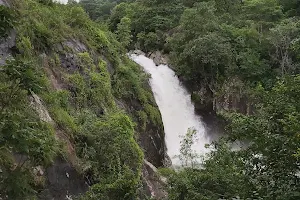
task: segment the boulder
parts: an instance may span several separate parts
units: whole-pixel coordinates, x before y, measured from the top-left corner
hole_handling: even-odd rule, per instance
[[[165,188],[167,181],[168,180],[164,177],[160,176],[156,167],[151,163],[146,160],[144,160],[142,171],[142,177],[143,187],[143,191],[140,191],[144,196],[145,194],[152,199],[161,200],[167,199],[167,191],[166,193]],[[145,197],[141,195],[139,199],[145,199]]]
[[[166,65],[168,64],[167,60],[163,54],[159,51],[154,51],[156,52],[152,52],[148,53],[148,57],[153,60],[156,66],[162,65]]]
[[[145,53],[143,51],[139,50],[135,50],[131,52],[134,54],[139,55],[145,55]]]

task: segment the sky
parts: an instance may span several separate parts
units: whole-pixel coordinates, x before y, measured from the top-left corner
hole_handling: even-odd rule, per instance
[[[65,4],[69,1],[67,0],[56,0],[54,1],[60,2]],[[77,1],[78,1],[79,0],[77,0]]]

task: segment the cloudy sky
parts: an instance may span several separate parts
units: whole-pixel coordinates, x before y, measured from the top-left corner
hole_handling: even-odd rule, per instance
[[[69,1],[67,0],[55,0],[55,1],[63,3],[67,3]],[[80,0],[76,0],[78,1]]]

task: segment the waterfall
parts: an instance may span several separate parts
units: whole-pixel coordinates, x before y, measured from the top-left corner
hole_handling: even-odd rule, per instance
[[[157,104],[161,113],[165,132],[165,139],[167,147],[167,152],[171,159],[174,166],[180,165],[180,159],[177,157],[180,153],[180,144],[182,137],[186,134],[188,129],[192,128],[197,131],[196,138],[194,145],[192,148],[197,154],[203,155],[209,151],[204,146],[210,142],[210,140],[206,134],[205,129],[200,117],[195,114],[194,110],[194,106],[191,100],[191,96],[185,88],[181,84],[178,78],[172,70],[166,65],[156,66],[152,60],[142,55],[131,54],[130,58],[144,68],[144,71],[151,75],[150,84]]]

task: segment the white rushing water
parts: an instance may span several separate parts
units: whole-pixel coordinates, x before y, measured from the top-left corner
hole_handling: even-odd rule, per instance
[[[197,138],[193,147],[193,148],[198,154],[203,155],[209,151],[203,146],[211,142],[205,133],[205,129],[200,117],[195,114],[194,110],[194,106],[191,100],[191,96],[185,88],[181,84],[178,78],[172,70],[168,66],[164,65],[156,66],[152,60],[142,55],[136,55],[134,54],[130,55],[131,59],[143,67],[145,71],[151,75],[150,84],[157,104],[161,112],[165,131],[165,139],[169,155],[172,161],[173,165],[179,165],[180,163],[178,156],[180,153],[180,142],[189,128],[194,128],[197,132]]]

